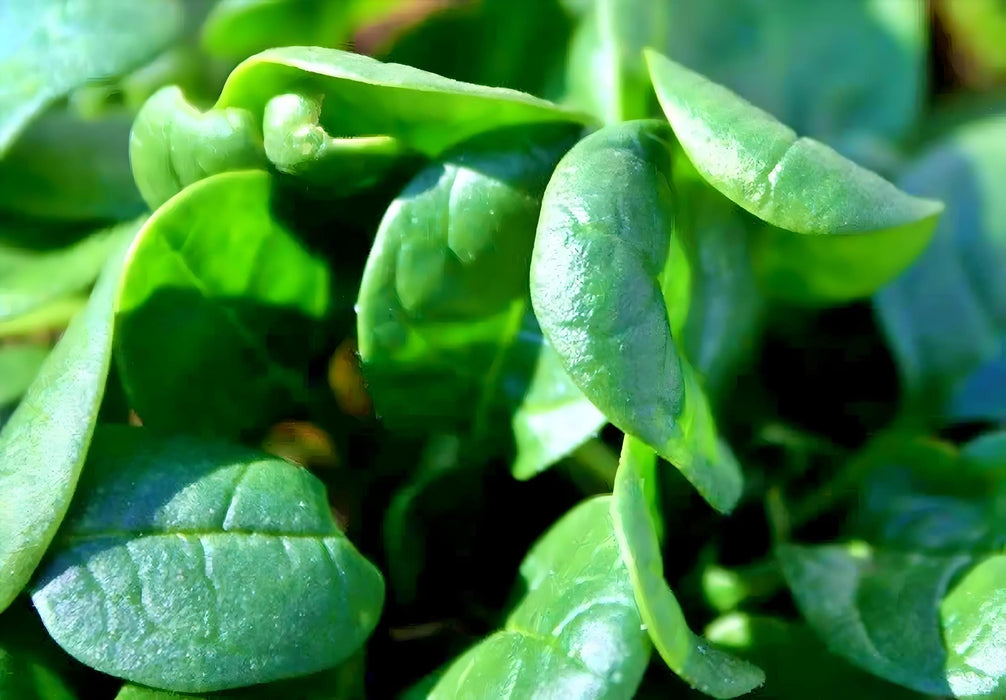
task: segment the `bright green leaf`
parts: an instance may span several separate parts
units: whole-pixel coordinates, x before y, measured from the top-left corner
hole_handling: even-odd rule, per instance
[[[799,301],[834,302],[868,295],[905,268],[926,246],[943,206],[938,203],[909,196],[879,176],[851,162],[817,140],[798,138],[793,130],[731,92],[651,50],[647,55],[657,96],[681,146],[701,176],[730,200],[767,223],[754,251],[755,268],[763,284],[775,295]]]
[[[678,468],[716,509],[730,511],[741,494],[742,480],[740,470],[726,446],[718,443],[711,413],[697,376],[675,344],[669,318],[686,302],[675,293],[678,280],[668,262],[675,208],[670,181],[670,131],[658,121],[637,121],[604,128],[579,142],[560,162],[544,194],[531,265],[531,297],[538,322],[572,379],[588,398],[619,428],[647,443]]]
[[[614,535],[609,508],[610,497],[603,496],[582,503],[564,516],[531,548],[521,566],[521,584],[527,591],[508,617],[504,629],[488,637],[453,662],[428,696],[432,699],[519,697],[631,698],[648,664],[650,646],[632,595],[632,585]]]
[[[376,625],[383,603],[384,585],[378,570],[359,554],[334,523],[323,485],[306,470],[281,460],[236,446],[186,437],[156,438],[143,429],[110,428],[98,433],[74,505],[33,588],[33,601],[52,637],[72,655],[100,671],[146,685],[184,692],[204,692],[267,682],[312,673],[337,665],[360,647]]]
[[[0,611],[6,608],[27,584],[49,545],[70,505],[86,456],[104,391],[111,356],[114,296],[120,269],[119,258],[110,260],[86,307],[74,320],[39,371],[37,377],[0,433],[0,545]]]
[[[186,430],[230,434],[263,428],[304,392],[304,366],[329,307],[330,272],[324,261],[305,247],[280,216],[272,176],[259,170],[219,174],[187,189],[156,212],[140,232],[130,252],[119,293],[116,347],[116,360],[131,404],[145,423],[164,430]]]
[[[1006,589],[1002,586],[1006,575],[1006,556],[999,554],[984,559],[955,584],[941,603],[939,609],[947,652],[946,673],[948,682],[956,697],[981,698],[1006,698],[1006,647],[1002,641],[1006,635]]]
[[[656,648],[671,670],[699,691],[717,698],[733,698],[744,694],[761,685],[766,678],[760,669],[713,647],[689,629],[680,606],[664,577],[664,569],[658,533],[662,528],[658,520],[656,455],[649,447],[626,435],[611,503],[611,514],[622,559],[627,565],[640,615]]]
[[[49,346],[35,343],[23,343],[25,344],[0,345],[0,407],[7,405],[16,401],[29,387],[49,352]]]

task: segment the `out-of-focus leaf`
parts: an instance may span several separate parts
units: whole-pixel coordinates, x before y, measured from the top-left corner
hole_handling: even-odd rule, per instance
[[[630,698],[638,687],[649,660],[650,646],[633,598],[629,574],[619,552],[609,512],[610,497],[603,496],[582,503],[564,516],[531,548],[521,566],[519,584],[526,591],[501,630],[474,646],[451,664],[428,696],[434,699],[514,697]]]
[[[938,4],[939,15],[950,40],[953,51],[951,58],[958,73],[972,83],[987,84],[1006,75],[1006,7],[998,0],[969,0],[962,2],[951,0],[941,0]]]
[[[178,34],[182,20],[181,6],[173,0],[147,0],[135,3],[112,3],[102,0],[81,0],[69,3],[62,0],[5,0],[0,6],[0,74],[5,76],[0,92],[0,156],[29,122],[47,106],[73,89],[86,83],[118,76],[150,59]]]
[[[58,659],[58,650],[45,634],[44,630],[36,617],[18,605],[0,615],[0,696],[6,700],[74,700],[77,696],[61,677],[62,666]]]
[[[907,271],[876,294],[876,310],[898,363],[904,391],[905,410],[910,418],[932,422],[996,418],[1006,413],[1006,275],[1006,201],[999,195],[1006,187],[1006,117],[997,117],[965,126],[934,145],[911,166],[900,181],[909,192],[943,199],[948,206],[929,247]]]
[[[16,401],[29,387],[49,352],[48,346],[34,343],[24,343],[26,344],[0,345],[0,407],[4,406]]]

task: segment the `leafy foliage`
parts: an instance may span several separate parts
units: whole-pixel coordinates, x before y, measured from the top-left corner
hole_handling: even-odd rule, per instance
[[[0,4],[0,689],[3,699],[230,699],[755,697],[779,699],[1006,698],[1006,249],[1003,9],[993,0],[195,0],[9,0]]]

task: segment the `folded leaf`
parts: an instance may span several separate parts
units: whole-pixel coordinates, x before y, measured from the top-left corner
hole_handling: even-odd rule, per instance
[[[77,498],[33,590],[33,601],[51,635],[67,652],[100,671],[149,686],[184,692],[202,692],[255,684],[312,673],[337,665],[360,647],[376,625],[383,602],[384,585],[378,570],[359,554],[334,523],[323,485],[306,470],[267,455],[219,442],[183,437],[157,438],[142,429],[108,428],[98,433]]]
[[[295,400],[303,397],[306,362],[318,340],[330,303],[330,271],[325,262],[302,243],[281,216],[272,177],[262,170],[219,174],[190,187],[155,212],[141,230],[131,250],[119,291],[116,348],[116,360],[130,402],[145,424],[165,430],[184,430],[227,435],[264,428]],[[300,337],[290,337],[295,328]]]
[[[670,182],[669,129],[658,121],[637,121],[606,127],[582,140],[560,161],[545,191],[531,265],[531,299],[540,325],[573,381],[609,420],[625,432],[641,439],[678,468],[717,510],[730,510],[741,494],[741,473],[727,447],[718,443],[714,423],[699,381],[673,339],[669,317],[684,305],[673,266],[667,266],[675,208]]]
[[[875,307],[898,363],[908,416],[924,422],[994,419],[1006,413],[1006,285],[1002,271],[1006,265],[1006,206],[999,194],[1006,185],[1006,117],[996,117],[977,122],[949,134],[910,166],[900,183],[910,192],[944,199],[948,206],[929,248],[908,270],[876,295]]]
[[[597,432],[605,421],[554,360],[533,317],[528,296],[528,272],[541,196],[557,161],[575,140],[580,129],[563,124],[513,128],[477,136],[421,172],[390,206],[380,226],[365,269],[357,306],[360,357],[377,413],[390,424],[423,428],[463,426],[485,438],[494,423],[514,415],[520,475],[525,478],[537,473]],[[569,411],[584,419],[568,425]]]
[[[926,246],[943,206],[939,203],[910,196],[872,172],[860,167],[818,141],[798,137],[794,131],[733,93],[653,51],[647,53],[653,85],[677,139],[700,175],[723,195],[767,223],[754,255],[755,265],[763,283],[774,294],[797,301],[834,302],[870,294],[907,266]]]
[[[634,601],[628,572],[622,561],[612,527],[608,495],[583,502],[564,516],[531,548],[521,566],[521,582],[527,591],[508,618],[503,629],[476,645],[452,663],[429,694],[430,699],[517,697],[631,698],[641,680],[649,659],[650,647]]]
[[[12,416],[0,431],[0,545],[0,611],[5,609],[28,583],[49,545],[70,505],[88,450],[105,387],[112,349],[113,307],[121,265],[121,256],[116,255],[108,264],[87,305],[74,320],[44,363]]]
[[[717,698],[733,698],[744,694],[761,685],[766,678],[759,668],[712,647],[689,629],[681,608],[665,579],[659,537],[659,507],[656,489],[656,453],[630,436],[625,437],[610,508],[621,557],[627,566],[640,616],[656,648],[671,670],[699,691]]]
[[[115,4],[93,0],[67,3],[62,0],[5,0],[0,10],[0,74],[7,76],[0,91],[0,156],[6,150],[26,124],[52,102],[88,81],[119,75],[150,59],[173,39],[181,28],[182,8],[173,0],[151,0],[139,3]]]
[[[248,167],[256,132],[279,130],[263,134],[267,143],[301,138],[287,131],[284,120],[263,122],[268,104],[276,97],[289,94],[317,105],[317,124],[312,116],[302,126],[327,145],[316,152],[323,158],[334,149],[352,153],[358,148],[353,139],[381,137],[403,152],[414,151],[431,158],[479,133],[516,125],[548,122],[583,123],[588,118],[518,91],[458,82],[408,66],[382,63],[366,56],[319,47],[288,47],[267,50],[244,61],[232,72],[214,109],[200,115],[171,87],[157,94],[138,116],[131,146],[131,159],[138,184],[149,204],[155,205],[188,184],[209,174]],[[273,150],[285,158],[293,146],[293,142]],[[345,186],[351,179],[340,174],[338,182]],[[221,141],[234,155],[219,151]]]

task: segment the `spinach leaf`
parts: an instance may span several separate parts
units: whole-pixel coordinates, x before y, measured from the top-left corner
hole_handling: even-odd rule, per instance
[[[611,504],[611,514],[622,559],[627,566],[640,616],[656,648],[671,670],[696,689],[715,698],[733,698],[744,694],[761,685],[765,678],[760,669],[715,648],[693,633],[688,626],[679,603],[665,580],[660,544],[663,528],[658,501],[656,465],[657,456],[650,448],[630,436],[625,436]]]
[[[541,696],[587,698],[630,698],[641,681],[649,658],[650,647],[632,596],[632,585],[615,539],[609,508],[610,497],[602,496],[583,502],[560,519],[529,551],[519,571],[525,594],[508,617],[503,630],[491,635],[454,661],[429,693],[430,698],[468,698]]]
[[[124,247],[136,234],[144,219],[138,219],[92,233],[79,241],[53,250],[31,250],[0,245],[0,321],[15,319],[57,300],[84,290],[95,280],[111,253]]]
[[[651,50],[647,55],[656,93],[678,141],[700,175],[730,200],[765,222],[754,252],[755,268],[764,286],[773,294],[796,301],[830,303],[868,295],[905,268],[926,246],[943,206],[939,203],[911,197],[877,175],[852,163],[818,141],[798,137],[794,131],[733,93]]]
[[[122,259],[115,255],[108,263],[84,310],[75,318],[43,365],[15,411],[0,431],[0,543],[0,611],[5,610],[27,584],[49,545],[70,505],[86,456],[104,391],[111,357],[114,297]]]
[[[963,572],[971,559],[967,554],[942,555],[876,550],[861,542],[844,545],[823,545],[811,547],[788,545],[779,549],[778,554],[786,578],[802,613],[830,650],[871,673],[919,692],[940,695],[956,694],[962,688],[957,678],[969,675],[967,650],[955,658],[949,657],[941,636],[940,604],[954,578]],[[955,630],[957,638],[981,630],[980,625]],[[973,599],[971,605],[982,604]]]
[[[462,83],[404,65],[385,64],[368,57],[332,49],[313,47],[289,47],[268,50],[246,60],[232,72],[213,110],[199,115],[173,87],[154,95],[137,118],[130,152],[138,187],[152,207],[196,179],[218,172],[247,166],[255,151],[256,134],[267,131],[263,136],[287,171],[292,168],[294,153],[304,147],[307,161],[334,153],[369,155],[375,147],[382,153],[412,150],[431,158],[476,134],[509,126],[543,122],[583,123],[587,118],[543,100],[513,90]],[[297,129],[285,119],[263,120],[271,100],[282,99],[288,106],[293,101],[286,95],[294,95],[306,108],[297,111]],[[281,105],[270,110],[281,116],[288,114]],[[370,137],[362,146],[353,141],[360,137]]]
[[[875,300],[877,313],[898,363],[904,391],[906,418],[923,423],[1002,418],[1006,413],[1006,290],[1001,272],[1006,262],[1006,208],[998,194],[1006,183],[1006,118],[998,117],[975,122],[950,134],[923,153],[901,178],[902,187],[919,195],[938,197],[947,201],[947,210],[928,249],[907,271],[878,293]]]
[[[879,142],[894,140],[903,136],[921,114],[926,81],[928,28],[924,8],[912,0],[825,0],[817,3],[798,0],[709,0],[700,3],[672,0],[669,5],[667,53],[670,57],[724,85],[806,135],[819,139],[846,153],[869,155]]]
[[[324,260],[307,248],[285,223],[272,176],[259,170],[219,174],[187,189],[155,213],[142,228],[130,252],[119,291],[115,357],[130,403],[145,423],[159,429],[231,435],[264,428],[295,400],[303,399],[306,364],[319,339],[330,303],[331,273]],[[186,389],[192,381],[204,389],[196,393]]]
[[[0,163],[0,209],[23,216],[63,220],[121,220],[138,216],[146,209],[133,181],[128,158],[128,137],[132,114],[120,109],[93,121],[83,119],[69,110],[53,110],[34,122],[11,147]]]
[[[380,226],[366,266],[357,305],[359,347],[365,375],[378,414],[390,424],[446,427],[465,426],[484,439],[489,426],[517,411],[514,427],[518,440],[519,474],[529,478],[594,434],[604,422],[553,359],[532,315],[528,295],[528,272],[541,196],[556,163],[577,137],[577,129],[561,124],[489,132],[465,143],[441,161],[423,170],[390,206]],[[587,419],[571,427],[565,422],[570,410]]]
[[[678,468],[716,509],[729,511],[740,497],[742,476],[728,448],[717,441],[715,426],[698,378],[671,336],[670,315],[683,304],[667,265],[675,210],[670,183],[669,129],[658,121],[637,121],[604,128],[582,140],[561,160],[546,189],[537,230],[530,273],[532,306],[542,328],[573,381],[610,421],[630,435],[640,438]]]
[[[54,101],[87,82],[119,75],[151,58],[174,38],[180,28],[182,16],[180,5],[172,0],[158,0],[122,5],[90,0],[68,4],[59,0],[6,0],[0,10],[0,73],[8,77],[0,90],[0,156],[4,153],[17,136],[32,119]]]
[[[360,555],[335,525],[322,484],[304,469],[260,453],[224,443],[181,436],[160,439],[139,428],[106,428],[97,434],[74,505],[33,588],[33,600],[50,634],[66,651],[98,670],[149,686],[185,692],[203,692],[255,684],[311,673],[336,665],[356,651],[373,630],[383,605],[384,584],[376,568]]]

